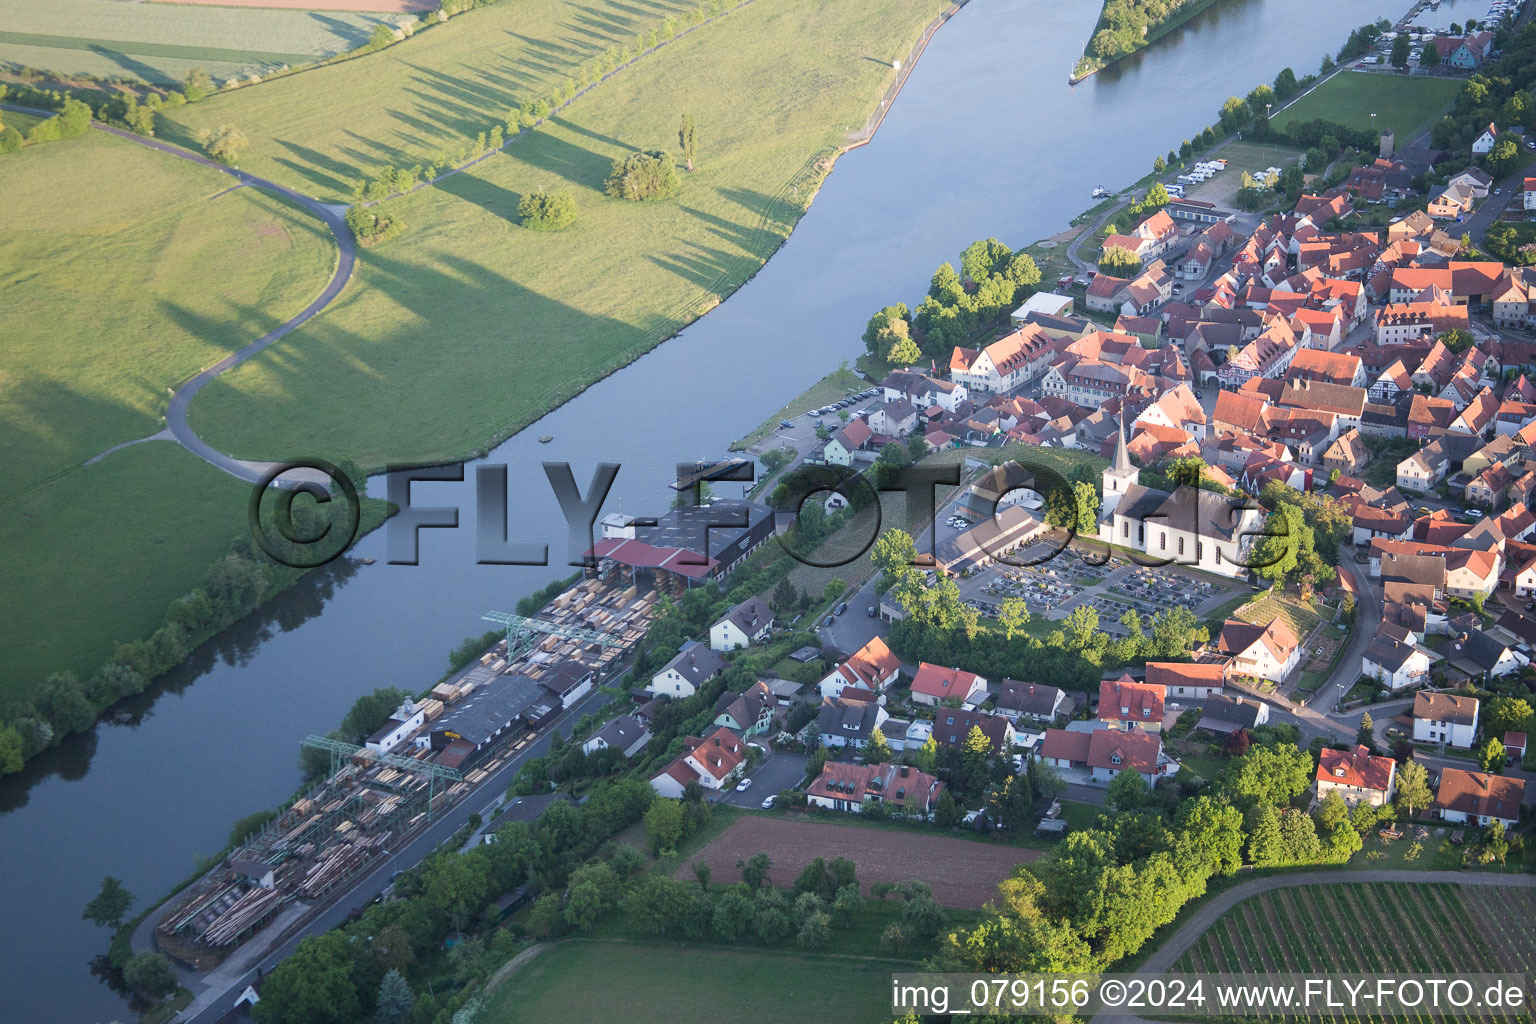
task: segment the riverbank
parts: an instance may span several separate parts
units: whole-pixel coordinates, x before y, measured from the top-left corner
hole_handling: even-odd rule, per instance
[[[1098,33],[1107,27],[1102,13],[1088,44],[1069,78],[1069,84],[1075,85],[1121,60],[1141,51],[1210,8],[1222,0],[1193,0],[1172,16],[1155,27],[1149,27],[1146,34],[1130,49],[1108,60],[1089,58],[1088,53]]]

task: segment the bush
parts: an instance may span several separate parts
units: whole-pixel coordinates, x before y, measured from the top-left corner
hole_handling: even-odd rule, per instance
[[[522,226],[531,230],[544,231],[557,231],[569,226],[576,219],[577,209],[574,197],[567,191],[548,193],[540,191],[527,194],[520,200],[518,210]]]
[[[660,151],[644,151],[631,154],[622,160],[615,162],[605,187],[607,195],[632,201],[651,201],[675,198],[681,190],[681,181],[671,154]]]

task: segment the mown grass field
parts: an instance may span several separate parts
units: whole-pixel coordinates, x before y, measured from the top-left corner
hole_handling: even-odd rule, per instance
[[[729,1020],[738,1024],[774,1024],[813,1017],[817,1019],[870,1021],[889,1018],[891,971],[906,966],[898,962],[828,953],[805,954],[758,949],[712,948],[674,943],[613,942],[572,940],[545,949],[501,984],[488,1002],[482,1019],[493,1024],[519,1024],[554,1020],[625,1021],[631,1024],[664,1024],[705,1019]]]
[[[192,141],[199,129],[227,122],[238,124],[252,142],[240,160],[244,169],[325,199],[349,201],[354,186],[383,165],[423,164],[446,142],[474,135],[504,121],[510,107],[553,93],[573,71],[611,45],[631,43],[637,34],[659,27],[664,16],[691,8],[682,0],[658,0],[641,5],[618,0],[518,0],[471,11],[419,33],[403,45],[221,95],[168,113],[161,134],[177,141]],[[663,103],[670,121],[680,110]]]
[[[304,452],[353,457],[363,466],[460,456],[511,432],[659,342],[745,282],[782,242],[800,209],[787,188],[865,116],[894,70],[883,62],[903,54],[941,4],[935,0],[871,0],[828,6],[792,0],[759,1],[685,37],[597,88],[543,128],[467,172],[390,205],[411,228],[403,238],[364,252],[354,283],[335,307],[267,352],[207,387],[190,409],[194,426],[211,444],[241,456]],[[698,122],[699,162],[676,200],[642,205],[609,199],[600,191],[614,159],[636,148],[675,148],[678,119],[685,110]],[[515,224],[519,196],[538,188],[571,190],[581,212],[574,226],[554,234],[529,232]],[[276,125],[221,112],[224,98],[208,104],[212,119],[233,116],[259,136]]]
[[[245,506],[250,488],[166,440],[127,448],[95,465],[65,474],[0,504],[0,550],[6,553],[6,578],[0,589],[0,701],[27,698],[50,672],[69,670],[85,676],[110,657],[115,643],[145,636],[161,623],[168,603],[192,589],[209,565],[227,552],[232,540],[247,529]]]
[[[166,442],[128,449],[87,467],[85,461],[113,445],[160,431],[169,388],[301,309],[323,286],[334,266],[335,246],[318,222],[251,188],[225,193],[231,178],[94,131],[83,137],[25,149],[0,160],[0,292],[6,308],[5,357],[0,366],[0,446],[7,471],[0,479],[0,549],[7,553],[7,578],[0,592],[0,685],[17,694],[58,668],[91,669],[121,640],[134,638],[159,621],[167,602],[185,592],[243,528],[245,488]]]
[[[125,2],[118,0],[6,0],[4,25],[0,32],[0,60],[59,72],[131,77],[150,82],[179,82],[191,67],[201,66],[218,80],[253,70],[300,65],[362,45],[385,15],[337,11],[326,12]]]
[[[1528,971],[1536,938],[1536,893],[1524,888],[1443,884],[1355,883],[1276,890],[1244,900],[1215,923],[1175,966],[1174,971],[1249,972],[1387,973],[1444,972],[1460,974]],[[1375,1013],[1335,1019],[1413,1022],[1429,1016]]]
[[[1393,129],[1398,147],[1405,146],[1425,127],[1444,112],[1462,87],[1463,82],[1453,79],[1347,71],[1342,71],[1274,117],[1275,128],[1283,128],[1294,121],[1304,121],[1322,118],[1357,129],[1372,129],[1372,114],[1376,115],[1374,127],[1378,132]]]

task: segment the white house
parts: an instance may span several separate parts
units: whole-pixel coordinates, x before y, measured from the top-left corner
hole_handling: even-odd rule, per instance
[[[730,651],[763,641],[772,630],[774,619],[772,612],[760,598],[753,596],[730,609],[723,618],[710,627],[710,648],[715,651]]]
[[[1413,710],[1413,741],[1421,743],[1441,743],[1460,748],[1471,748],[1475,742],[1479,712],[1479,701],[1475,698],[1442,693],[1421,692],[1416,695]]]
[[[1361,673],[1375,679],[1394,691],[1420,684],[1427,679],[1430,663],[1428,655],[1416,647],[1413,636],[1400,628],[1389,624],[1382,624],[1362,655]]]
[[[836,698],[847,688],[868,690],[877,694],[896,681],[900,673],[900,659],[894,655],[881,637],[875,636],[819,682],[820,697]]]
[[[1299,662],[1301,647],[1300,640],[1284,620],[1278,616],[1266,625],[1259,625],[1235,619],[1227,619],[1218,638],[1218,652],[1231,658],[1230,670],[1240,675],[1278,682],[1284,681]]]
[[[652,679],[650,689],[655,695],[676,698],[691,696],[701,684],[712,678],[724,669],[724,661],[710,649],[695,641],[688,641],[682,648]]]
[[[1146,666],[1146,683],[1164,686],[1167,697],[1180,697],[1202,700],[1224,693],[1226,667],[1219,663],[1167,662],[1148,662]]]
[[[911,685],[911,698],[914,703],[935,706],[947,700],[958,700],[962,705],[978,703],[987,696],[986,679],[968,671],[921,662]]]
[[[1351,806],[1361,802],[1382,807],[1391,801],[1395,788],[1395,773],[1396,763],[1392,758],[1374,755],[1363,745],[1357,745],[1352,751],[1324,749],[1320,752],[1315,778],[1317,796],[1320,801],[1335,792]]]
[[[597,732],[582,744],[583,753],[592,754],[604,749],[613,748],[619,749],[626,758],[633,757],[651,738],[651,733],[639,720],[630,715],[619,715],[607,723]]]

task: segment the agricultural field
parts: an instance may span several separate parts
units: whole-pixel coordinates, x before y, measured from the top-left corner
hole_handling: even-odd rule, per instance
[[[1459,80],[1424,76],[1404,76],[1343,70],[1273,117],[1275,128],[1283,128],[1292,122],[1322,118],[1356,129],[1372,129],[1372,113],[1377,131],[1393,130],[1397,146],[1403,147],[1447,109],[1463,85]]]
[[[377,23],[415,16],[397,14],[393,20],[380,13],[265,9],[252,5],[216,6],[121,2],[117,0],[7,0],[4,25],[0,32],[0,61],[61,73],[124,77],[154,83],[179,82],[191,68],[201,66],[219,81],[304,64],[363,45]],[[290,0],[289,7],[301,6],[302,0]]]
[[[1443,972],[1468,973],[1524,972],[1530,968],[1530,951],[1536,947],[1536,889],[1432,883],[1353,883],[1287,888],[1260,894],[1239,903],[1198,939],[1174,967],[1173,971],[1250,972]],[[1369,1019],[1391,1022],[1417,1020],[1413,1017],[1381,1015]]]
[[[6,552],[28,552],[37,564],[12,567],[0,653],[13,686],[60,667],[90,667],[117,641],[137,636],[129,624],[153,622],[241,529],[240,505],[194,502],[206,521],[188,525],[183,543],[154,542],[137,510],[158,509],[168,524],[187,512],[175,492],[220,494],[223,475],[163,442],[118,453],[88,467],[85,462],[108,447],[160,431],[169,389],[304,307],[321,289],[335,266],[335,244],[319,222],[253,188],[230,190],[231,178],[98,131],[29,149],[0,158],[0,194],[30,196],[32,201],[0,206],[0,280],[7,302],[6,357],[0,376],[0,443],[8,470],[0,481],[0,532]],[[67,620],[91,625],[92,644],[80,644],[82,629],[60,627]],[[114,569],[116,586],[98,576],[107,565]],[[69,540],[91,537],[90,549]]]
[[[569,940],[544,948],[503,983],[489,999],[480,1019],[493,1024],[515,1024],[562,1020],[599,1021],[623,1020],[632,1024],[666,1024],[705,1017],[745,1024],[772,1024],[805,1018],[812,1006],[817,1019],[866,1021],[889,1018],[889,980],[892,970],[903,965],[887,960],[823,952],[811,955],[763,949],[712,948],[674,943],[586,941]],[[602,984],[594,984],[594,971],[601,974]]]
[[[641,7],[622,0],[521,0],[477,9],[421,31],[403,45],[221,95],[171,111],[162,118],[161,135],[182,143],[194,142],[197,130],[227,122],[237,124],[252,142],[240,159],[243,169],[327,200],[350,201],[354,187],[383,165],[425,164],[443,144],[475,135],[505,120],[510,107],[556,92],[568,76],[612,45],[630,44],[637,34],[659,28],[664,17],[693,8],[686,0],[659,0]],[[630,69],[619,78],[633,77],[638,69]],[[677,111],[665,110],[670,123]],[[618,82],[599,87],[606,93]]]
[[[725,882],[739,878],[738,864],[761,852],[771,857],[770,883],[788,887],[816,855],[830,859],[844,857],[854,862],[866,892],[869,883],[881,881],[895,883],[916,878],[931,885],[935,899],[945,907],[978,909],[996,897],[997,884],[1006,879],[1019,863],[1040,858],[1041,852],[1012,846],[985,844],[933,834],[746,814],[732,823],[722,834],[677,868],[674,878],[693,879],[692,863],[702,861],[709,865],[716,881]],[[966,864],[965,872],[936,871],[934,867],[958,862]]]
[[[941,0],[869,0],[832,6],[757,0],[627,68],[497,156],[388,206],[409,226],[404,237],[363,252],[352,286],[327,313],[203,390],[190,409],[193,427],[210,443],[237,456],[324,452],[368,465],[459,457],[518,430],[536,416],[651,348],[735,290],[778,248],[802,210],[819,157],[840,144],[847,125],[860,125],[894,71],[886,62],[906,53]],[[255,170],[274,148],[260,143],[283,123],[303,124],[307,114],[269,99],[259,119],[242,94],[282,96],[306,78],[310,107],[339,93],[321,87],[335,74],[376,75],[375,64],[393,69],[396,52],[427,70],[438,33],[500,14],[494,6],[463,15],[437,30],[377,54],[182,108],[214,121],[235,120],[253,137],[252,155],[241,167]],[[697,120],[699,163],[675,201],[639,204],[607,198],[601,189],[615,159],[637,148],[675,148],[678,119],[685,110]],[[580,212],[574,225],[558,233],[529,232],[515,224],[519,198],[539,188],[570,190]],[[500,112],[502,93],[467,87],[435,88],[423,102],[479,123]],[[496,74],[502,82],[523,82],[526,72],[513,65]],[[388,91],[365,98],[369,110],[389,110]],[[344,133],[368,134],[328,111]],[[518,13],[532,24],[534,4]],[[464,45],[492,34],[481,28]]]

